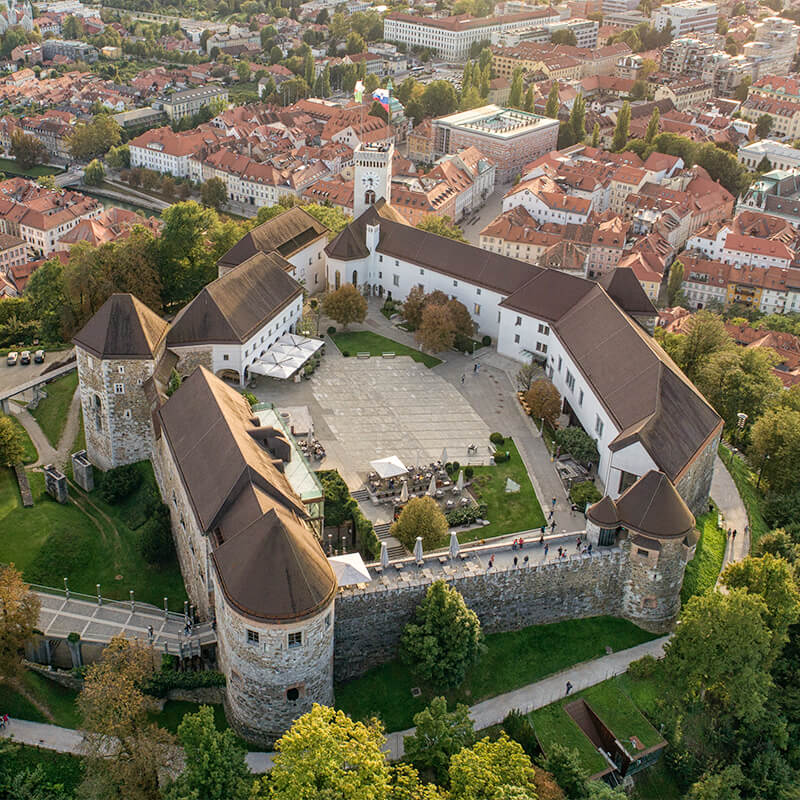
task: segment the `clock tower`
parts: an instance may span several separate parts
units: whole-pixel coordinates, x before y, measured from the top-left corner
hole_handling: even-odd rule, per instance
[[[353,208],[354,218],[357,218],[380,199],[384,198],[388,205],[391,201],[391,186],[392,164],[394,149],[393,143],[387,144],[359,144],[354,151],[354,189]]]

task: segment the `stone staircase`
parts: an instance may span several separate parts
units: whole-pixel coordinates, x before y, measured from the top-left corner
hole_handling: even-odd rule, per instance
[[[381,523],[374,526],[375,533],[380,541],[386,541],[389,558],[392,560],[404,558],[409,555],[401,543],[389,534],[391,523]]]
[[[367,490],[363,487],[355,491],[351,492],[351,496],[358,502],[366,502],[370,501],[370,496]]]

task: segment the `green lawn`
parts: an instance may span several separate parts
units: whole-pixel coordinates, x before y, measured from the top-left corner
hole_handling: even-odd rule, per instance
[[[35,462],[38,457],[38,453],[29,435],[17,418],[12,415],[7,415],[11,420],[12,424],[19,432],[24,447],[23,464],[29,464]]]
[[[757,477],[749,468],[742,458],[733,455],[725,445],[719,444],[719,454],[735,483],[747,511],[750,528],[751,546],[755,545],[762,535],[770,531],[764,518],[763,513],[764,496],[760,490],[756,489]]]
[[[167,595],[172,608],[178,608],[187,597],[177,562],[161,570],[145,563],[139,552],[136,524],[141,524],[141,511],[143,496],[155,488],[151,467],[146,461],[139,465],[145,479],[139,489],[117,507],[109,507],[93,492],[91,501],[112,518],[118,533],[93,510],[94,516],[101,519],[101,531],[76,504],[59,505],[45,493],[43,474],[31,471],[28,475],[35,502],[34,508],[22,508],[16,480],[11,469],[0,469],[0,563],[14,562],[26,579],[34,583],[60,588],[66,575],[73,591],[95,595],[95,586],[99,581],[103,596],[126,601],[130,589],[134,589],[137,600],[161,605]],[[76,489],[70,487],[71,495],[79,495]]]
[[[75,701],[76,692],[60,685],[33,671],[27,669],[23,678],[26,689],[39,703],[49,709],[53,718],[49,719],[44,713],[27,698],[4,683],[0,683],[0,714],[8,713],[11,717],[53,724],[69,728],[79,727],[80,719]]]
[[[66,375],[45,385],[47,397],[40,401],[36,409],[31,411],[51,445],[56,449],[67,420],[69,408],[78,383],[77,369]]]
[[[65,169],[46,165],[37,165],[27,170],[22,169],[15,160],[0,158],[0,171],[8,175],[17,175],[35,178],[41,177],[45,175],[55,175],[63,173]]]
[[[605,646],[619,651],[653,639],[654,635],[640,629],[628,621],[610,617],[597,617],[526,628],[520,631],[486,636],[486,649],[468,675],[463,685],[447,694],[449,703],[462,702],[470,705],[539,680],[572,665],[605,655]],[[424,708],[432,697],[442,693],[423,686],[421,697],[412,697],[411,689],[419,685],[407,666],[396,660],[369,671],[362,677],[336,687],[336,706],[359,720],[375,715],[382,719],[387,731],[403,730],[413,725],[413,716]]]
[[[524,464],[513,440],[510,437],[497,449],[510,452],[510,461],[491,466],[475,467],[471,491],[478,501],[487,504],[487,517],[490,521],[490,525],[460,533],[458,538],[461,543],[482,539],[538,528],[545,524],[545,518]],[[505,494],[506,479],[510,478],[521,486],[520,492],[515,494]]]
[[[583,765],[591,775],[606,769],[606,763],[589,740],[563,708],[567,704],[582,697],[612,731],[621,744],[634,755],[635,751],[629,745],[629,737],[636,736],[647,749],[661,742],[663,738],[643,715],[629,696],[622,691],[616,679],[613,678],[566,697],[550,705],[532,712],[529,716],[545,753],[550,745],[557,743],[576,748],[580,754]]]
[[[150,719],[157,724],[173,733],[177,733],[178,727],[186,714],[195,713],[199,710],[201,704],[181,701],[167,701],[160,713],[150,714]],[[218,731],[224,731],[230,728],[225,715],[223,704],[210,704],[214,713],[215,726]],[[238,744],[249,752],[263,752],[258,747],[245,741],[237,736]]]
[[[703,594],[712,589],[715,585],[722,566],[726,544],[726,533],[717,526],[717,511],[715,510],[697,518],[696,525],[701,534],[693,560],[687,565],[681,592],[681,601],[684,605],[694,595]]]
[[[33,770],[40,766],[44,772],[46,778],[50,783],[63,785],[66,792],[71,793],[75,791],[83,778],[83,766],[81,757],[46,750],[28,746],[16,746],[12,747],[0,757],[0,785],[22,771],[28,769]],[[27,793],[24,797],[34,797]],[[1,795],[8,798],[12,795]],[[13,795],[18,798],[23,795]],[[36,797],[43,796],[36,793]]]
[[[338,332],[332,335],[332,339],[341,352],[354,357],[359,352],[368,352],[373,356],[378,356],[391,351],[398,356],[410,356],[413,360],[425,364],[429,369],[443,362],[439,359],[380,335],[367,331],[352,331],[350,332]]]

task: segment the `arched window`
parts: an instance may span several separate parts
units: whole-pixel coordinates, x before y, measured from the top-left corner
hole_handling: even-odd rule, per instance
[[[336,270],[335,275],[335,288],[337,291],[340,287],[341,283],[341,274],[339,270]]]
[[[98,431],[102,431],[102,423],[101,410],[102,406],[100,396],[96,394],[94,396],[94,419],[95,429]]]
[[[365,205],[373,205],[376,201],[376,196],[374,190],[370,189],[365,192]]]

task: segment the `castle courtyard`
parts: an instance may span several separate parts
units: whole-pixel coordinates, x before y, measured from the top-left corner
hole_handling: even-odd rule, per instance
[[[395,454],[406,464],[436,461],[446,447],[448,460],[463,463],[486,463],[490,454],[488,426],[464,396],[453,384],[435,372],[408,357],[359,359],[342,357],[330,342],[321,365],[311,378],[298,384],[259,378],[253,391],[260,401],[273,403],[279,408],[307,405],[313,421],[315,436],[325,448],[326,458],[320,463],[313,464],[314,468],[338,469],[351,489],[360,487],[371,461]],[[477,445],[477,453],[468,455],[468,447]]]

